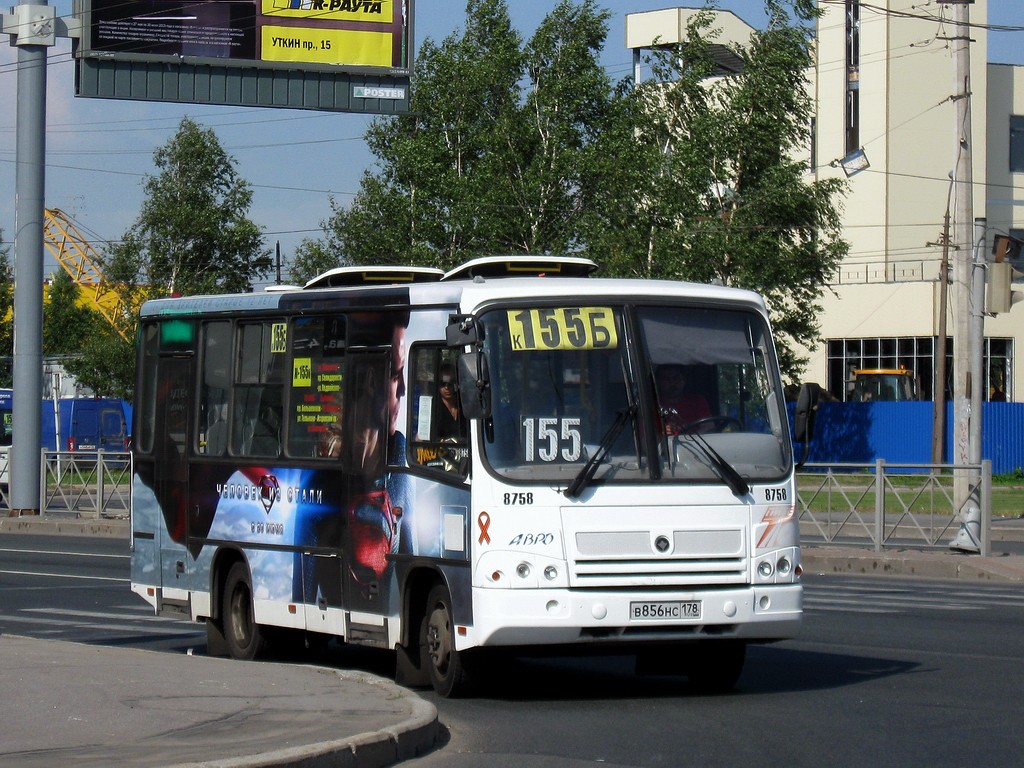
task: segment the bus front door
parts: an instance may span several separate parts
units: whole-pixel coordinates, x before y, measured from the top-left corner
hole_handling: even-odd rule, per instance
[[[188,445],[189,425],[191,421],[191,389],[193,361],[191,357],[168,357],[160,360],[163,392],[157,403],[153,476],[155,493],[165,524],[160,531],[160,552],[162,583],[165,598],[174,599],[174,590],[187,590],[191,587],[188,549],[189,521]]]

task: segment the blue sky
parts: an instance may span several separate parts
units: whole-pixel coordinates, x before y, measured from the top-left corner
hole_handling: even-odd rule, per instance
[[[216,132],[223,146],[236,160],[239,173],[256,189],[251,217],[265,229],[267,243],[272,249],[278,241],[286,260],[303,237],[318,237],[320,222],[329,215],[331,196],[346,204],[357,190],[362,172],[374,161],[361,138],[371,117],[359,114],[185,105],[75,98],[69,40],[61,40],[50,51],[48,73],[46,206],[65,210],[94,243],[118,239],[136,218],[142,199],[143,176],[153,173],[152,152],[171,138],[184,114]],[[6,34],[0,38],[0,201],[0,227],[8,244],[14,237],[16,54]],[[626,13],[698,4],[665,0],[602,0],[612,15],[603,63],[615,80],[631,73],[631,56],[624,46],[623,20]],[[461,28],[465,20],[463,0],[415,0],[415,49],[428,36],[437,41]],[[1024,32],[990,32],[989,61],[1024,64]],[[526,38],[553,5],[553,0],[509,0],[511,17]],[[1018,0],[989,0],[989,24],[1024,26],[1024,4]],[[763,0],[721,0],[720,5],[756,27],[764,22]],[[51,1],[61,15],[70,13],[70,0]],[[6,13],[15,0],[7,0],[3,7]]]

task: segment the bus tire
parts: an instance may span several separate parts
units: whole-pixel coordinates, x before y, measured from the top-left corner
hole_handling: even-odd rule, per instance
[[[431,684],[437,693],[443,697],[456,698],[468,695],[471,691],[473,679],[466,664],[468,654],[456,650],[451,596],[444,584],[437,584],[429,592],[425,614],[421,625],[420,640],[423,663],[427,668]]]
[[[231,566],[224,586],[222,616],[224,638],[230,656],[235,659],[248,661],[257,658],[265,649],[266,639],[261,627],[255,623],[252,592],[248,570],[244,562],[237,562]]]
[[[743,670],[747,646],[746,642],[734,640],[720,640],[699,643],[688,657],[687,676],[692,687],[703,693],[713,694],[726,693],[734,688]]]

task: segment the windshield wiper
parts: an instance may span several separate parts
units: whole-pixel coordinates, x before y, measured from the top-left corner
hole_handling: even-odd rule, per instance
[[[685,425],[680,433],[692,439],[694,445],[698,447],[716,473],[737,497],[746,495],[750,489],[748,484],[735,468],[720,455],[706,440],[702,435],[693,429],[691,425]]]
[[[576,499],[593,477],[598,467],[622,431],[628,420],[632,418],[636,411],[635,407],[628,407],[619,411],[615,421],[610,426],[602,438],[597,449],[564,492],[565,497]]]

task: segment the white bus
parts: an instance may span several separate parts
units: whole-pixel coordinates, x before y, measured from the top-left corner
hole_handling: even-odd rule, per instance
[[[443,696],[463,695],[484,678],[489,652],[634,654],[641,672],[687,675],[692,684],[709,689],[730,688],[742,670],[747,644],[792,637],[802,621],[802,587],[792,444],[774,346],[763,301],[754,292],[707,285],[588,277],[596,265],[583,258],[505,257],[476,260],[446,274],[426,268],[341,268],[299,287],[252,294],[150,300],[141,309],[135,420],[131,587],[159,612],[178,612],[207,625],[209,651],[251,660],[273,639],[294,636],[394,649],[399,683],[432,686]]]

